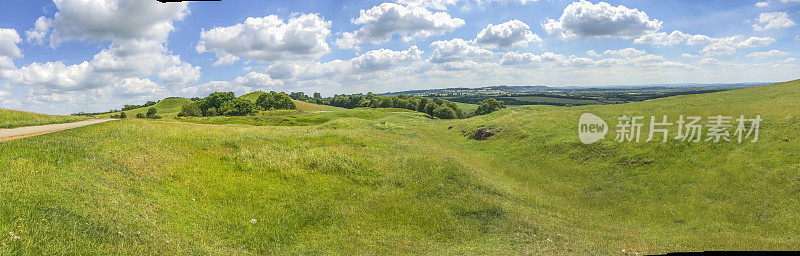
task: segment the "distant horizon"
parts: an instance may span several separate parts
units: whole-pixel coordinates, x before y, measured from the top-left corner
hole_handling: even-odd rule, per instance
[[[631,85],[737,83],[741,81],[786,81],[797,78],[800,68],[800,0],[740,0],[719,2],[680,0],[650,1],[583,0],[555,1],[507,0],[397,0],[375,1],[356,0],[265,1],[225,1],[162,3],[155,0],[39,0],[6,2],[0,10],[0,107],[46,113],[71,113],[79,111],[99,111],[117,106],[172,96],[187,97],[202,96],[214,91],[231,91],[241,94],[254,90],[318,92],[327,95],[459,87],[472,88],[503,84],[589,87]]]
[[[417,92],[454,89],[475,89],[497,87],[536,87],[559,88],[581,89],[588,88],[606,89],[639,87],[644,88],[651,87],[693,85],[691,86],[738,85],[753,85],[757,86],[788,82],[786,81],[779,81],[775,82],[746,82],[724,83],[688,83],[666,84],[642,84],[620,85],[575,86],[558,86],[536,85],[493,85],[474,87],[457,87],[437,88],[419,89],[399,91],[379,92],[375,92],[371,91],[351,93],[347,94],[366,94],[371,93],[379,95],[392,95],[401,94],[405,92]],[[27,111],[29,110],[0,107],[0,109],[5,109],[55,115],[69,115],[79,113],[98,113],[118,109],[125,105],[130,105],[143,104],[149,101],[158,102],[165,99],[174,98],[184,98],[188,99],[196,97],[202,98],[209,95],[199,95],[195,96],[167,96],[163,98],[146,100],[141,102],[134,102],[129,104],[125,104],[107,109],[98,111],[89,111],[81,110],[73,112],[54,113]],[[248,92],[237,94],[238,97],[256,92],[268,92],[270,91],[283,92],[288,94],[294,92],[301,92],[298,91],[262,90],[257,90]],[[327,95],[323,94],[323,98],[329,98],[339,94],[333,94]],[[310,97],[314,92],[302,92]],[[800,80],[799,78],[788,81]]]

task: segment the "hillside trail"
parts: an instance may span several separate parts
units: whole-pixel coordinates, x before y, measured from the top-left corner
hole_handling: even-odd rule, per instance
[[[70,123],[35,126],[20,127],[9,129],[0,129],[0,142],[1,142],[30,137],[55,132],[65,130],[72,129],[115,120],[117,119],[96,119],[94,120],[89,120]]]

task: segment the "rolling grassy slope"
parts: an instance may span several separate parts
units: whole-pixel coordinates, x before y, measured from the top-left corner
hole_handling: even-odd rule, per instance
[[[176,117],[181,110],[182,106],[187,103],[191,102],[191,99],[181,98],[168,98],[158,102],[157,104],[150,107],[138,108],[133,110],[123,111],[127,114],[128,118],[134,118],[138,113],[146,114],[149,108],[153,107],[158,110],[158,115],[168,118],[171,117]],[[112,115],[118,114],[119,112],[114,113],[102,115],[102,117],[108,117]]]
[[[0,109],[0,129],[21,127],[26,126],[44,125],[48,124],[67,123],[80,121],[86,119],[85,117],[75,116],[48,115],[28,112],[2,109]]]
[[[481,254],[504,255],[534,254],[582,255],[589,254],[611,255],[706,250],[786,250],[800,247],[800,140],[800,81],[710,94],[681,96],[620,105],[568,107],[534,106],[507,108],[493,114],[460,120],[429,119],[412,112],[364,109],[312,114],[328,119],[299,126],[218,125],[140,120],[125,120],[3,143],[0,152],[0,193],[8,200],[0,200],[0,234],[14,233],[20,239],[0,238],[0,254],[51,254],[70,252],[85,254],[349,254],[363,255],[392,254],[446,255]],[[608,140],[585,146],[577,140],[576,127],[580,114],[591,112],[613,124],[619,115],[668,115],[674,120],[679,115],[762,115],[761,141],[754,143],[619,143]],[[484,126],[502,131],[487,141],[474,141],[461,134]]]
[[[346,109],[332,106],[315,104],[302,101],[293,100],[299,110],[305,112],[320,112],[341,111]]]

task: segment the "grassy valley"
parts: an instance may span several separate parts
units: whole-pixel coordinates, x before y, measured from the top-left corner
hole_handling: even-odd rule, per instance
[[[155,105],[164,120],[129,119],[0,143],[0,192],[6,200],[0,200],[0,234],[15,234],[1,238],[0,254],[40,255],[73,252],[84,254],[154,254],[167,255],[212,254],[259,255],[267,254],[436,255],[488,254],[493,255],[631,255],[674,251],[788,249],[800,247],[800,178],[798,174],[800,151],[800,80],[778,84],[705,94],[675,96],[625,104],[574,106],[519,106],[465,119],[433,119],[419,112],[399,109],[337,108],[296,101],[299,110],[264,111],[245,117],[175,117],[185,99],[164,100]],[[593,113],[612,125],[620,115],[667,116],[762,115],[761,140],[755,143],[668,142],[617,143],[611,134],[598,144],[584,145],[577,139],[576,126],[581,113]],[[488,140],[472,140],[468,135],[481,127],[498,131]]]

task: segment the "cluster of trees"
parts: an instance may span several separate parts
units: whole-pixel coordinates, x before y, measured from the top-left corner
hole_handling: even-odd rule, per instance
[[[157,119],[161,119],[162,117],[158,115],[157,114],[157,109],[153,107],[150,107],[146,113],[147,114],[142,113],[138,113],[136,116],[136,118],[142,118]]]
[[[465,118],[466,116],[456,104],[456,103],[436,98],[430,99],[419,96],[407,95],[385,96],[369,93],[367,94],[339,95],[334,96],[330,101],[329,105],[346,108],[368,107],[371,108],[399,108],[412,110],[422,112],[434,117],[442,119],[450,119]]]
[[[282,92],[278,93],[274,91],[260,95],[255,104],[263,110],[284,110],[297,109],[296,104],[293,102],[291,97]]]
[[[330,101],[329,100],[322,97],[320,93],[316,92],[313,94],[313,98],[306,95],[302,92],[293,92],[289,94],[290,97],[295,100],[307,102],[322,105],[330,105]]]
[[[139,113],[134,116],[137,118],[142,118],[157,119],[161,119],[162,117],[158,115],[157,114],[158,110],[156,109],[158,108],[150,107],[146,113]],[[111,118],[118,118],[123,119],[127,118],[127,114],[124,112],[120,112],[119,114],[111,115]]]
[[[121,111],[133,110],[134,109],[140,108],[153,106],[153,105],[157,104],[157,102],[149,101],[148,102],[142,105],[124,105],[124,106]]]
[[[237,98],[233,92],[215,92],[204,98],[193,98],[191,103],[184,104],[178,116],[241,116],[253,114],[259,110],[296,109],[296,106],[289,96],[284,93],[278,93],[274,92],[266,93],[260,96],[255,103],[248,100]]]
[[[505,103],[502,101],[496,100],[492,98],[490,98],[482,101],[480,105],[476,111],[475,110],[475,115],[483,115],[491,113],[506,107]]]
[[[215,92],[204,98],[192,98],[193,102],[188,103],[183,105],[181,111],[177,116],[217,116],[222,115],[235,116],[248,115],[254,113],[256,108],[253,102],[237,98],[233,92]]]
[[[127,118],[127,114],[124,112],[120,112],[119,114],[115,114],[110,116],[112,118],[116,118],[123,119]]]

